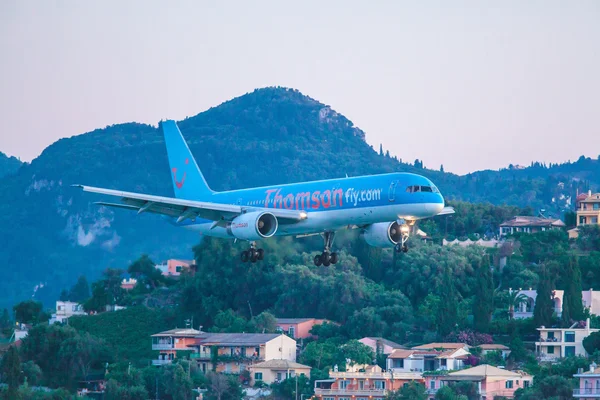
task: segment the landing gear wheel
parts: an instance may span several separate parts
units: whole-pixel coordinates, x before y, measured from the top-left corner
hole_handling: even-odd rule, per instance
[[[331,264],[336,264],[338,261],[338,254],[336,252],[332,252],[334,253],[331,253],[330,260]]]
[[[315,265],[316,266],[318,267],[322,265],[321,256],[322,255],[316,255],[313,260]]]
[[[242,251],[241,256],[241,261],[244,262],[248,262],[249,258],[249,252],[247,251]]]
[[[258,257],[258,255],[256,249],[252,248],[249,251],[249,257],[251,262],[254,263],[257,261]]]
[[[329,253],[328,252],[324,252],[321,256],[321,259],[323,266],[328,267],[331,263],[331,257]]]
[[[262,249],[258,249],[257,252],[257,260],[261,261],[262,260],[264,259],[264,250]]]

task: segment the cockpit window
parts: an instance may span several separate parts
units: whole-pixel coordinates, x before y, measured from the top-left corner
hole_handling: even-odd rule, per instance
[[[406,192],[410,193],[421,192],[428,192],[439,193],[439,190],[434,186],[412,185],[414,186],[408,186],[406,190]]]

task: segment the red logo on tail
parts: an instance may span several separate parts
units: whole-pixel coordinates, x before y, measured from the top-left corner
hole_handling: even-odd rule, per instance
[[[186,172],[185,171],[182,178],[181,181],[179,181],[177,179],[177,168],[172,168],[173,176],[174,181],[177,188],[180,189],[183,187],[186,176]]]

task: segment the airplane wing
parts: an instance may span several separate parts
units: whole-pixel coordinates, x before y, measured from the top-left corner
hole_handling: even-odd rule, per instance
[[[137,211],[139,214],[145,212],[160,214],[176,218],[178,223],[186,219],[193,219],[198,218],[216,221],[228,221],[245,212],[250,211],[258,211],[262,210],[270,212],[279,219],[288,220],[288,222],[296,222],[307,218],[307,213],[300,210],[293,210],[257,207],[246,207],[246,206],[195,201],[166,197],[113,190],[81,185],[71,185],[80,188],[84,191],[112,196],[120,198],[121,203],[96,202],[95,204]]]
[[[443,215],[447,215],[456,213],[453,207],[444,207],[441,212],[437,214],[438,216]]]

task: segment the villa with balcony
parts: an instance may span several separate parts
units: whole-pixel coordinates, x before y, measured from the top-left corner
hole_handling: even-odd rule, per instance
[[[577,226],[573,229],[569,230],[569,238],[576,239],[579,234],[579,227],[587,225],[596,225],[600,224],[600,193],[593,193],[589,190],[588,193],[579,194],[576,199]]]
[[[460,343],[431,343],[424,345],[415,347],[409,350],[395,350],[387,357],[387,369],[396,372],[418,372],[444,370],[457,370],[463,368],[465,359],[469,356],[468,345]]]
[[[378,366],[370,366],[356,365],[348,368],[348,371],[343,372],[339,372],[335,369],[329,373],[331,379],[319,380],[315,381],[314,391],[317,399],[322,400],[367,399],[383,399],[391,391],[395,391],[399,389],[404,385],[414,381],[423,383],[422,375],[418,372],[385,372]]]
[[[186,351],[191,352],[193,349],[188,346],[192,345],[196,343],[196,337],[202,332],[194,329],[184,328],[178,329],[174,329],[158,333],[151,336],[152,342],[152,350],[159,351],[158,359],[152,360],[152,364],[157,366],[169,364],[175,359],[177,351]]]
[[[428,396],[430,400],[434,399],[438,390],[445,386],[460,382],[471,382],[476,385],[477,389],[478,399],[484,400],[498,398],[496,397],[513,398],[515,391],[522,388],[526,388],[531,385],[534,377],[522,371],[510,371],[484,364],[474,367],[444,374],[434,373],[423,373]]]
[[[590,321],[588,317],[584,328],[576,327],[576,324],[569,328],[547,328],[543,326],[537,329],[540,334],[539,341],[535,342],[536,349],[536,353],[540,361],[556,361],[560,358],[572,356],[588,356],[588,355],[582,343],[584,339],[592,333],[600,331],[600,329],[594,329],[590,328]]]
[[[514,314],[514,319],[532,318],[536,300],[537,298],[537,291],[530,288],[527,290],[518,289],[518,294],[522,294],[526,297],[526,301],[515,307]],[[600,291],[595,291],[592,289],[582,291],[582,296],[583,306],[593,315],[600,315]],[[552,300],[554,304],[554,311],[559,318],[562,313],[564,290],[554,290],[552,293]],[[512,293],[512,288],[508,290]]]
[[[581,369],[573,377],[579,379],[579,384],[577,388],[573,391],[573,397],[579,399],[600,399],[600,370],[596,371],[597,366],[594,362],[589,366],[589,370],[585,372]]]

